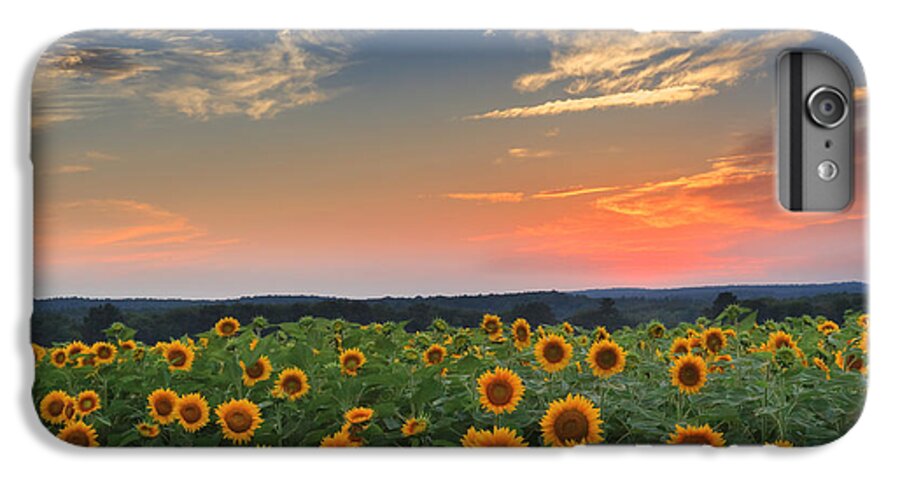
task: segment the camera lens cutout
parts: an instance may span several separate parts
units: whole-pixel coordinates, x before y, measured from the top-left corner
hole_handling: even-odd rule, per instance
[[[816,89],[808,96],[807,107],[810,118],[818,125],[825,128],[834,128],[841,124],[847,116],[848,112],[848,103],[846,97],[837,89],[827,86],[821,86]]]

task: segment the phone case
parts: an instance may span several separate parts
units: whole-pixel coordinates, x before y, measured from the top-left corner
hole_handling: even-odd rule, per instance
[[[851,49],[829,35],[806,31],[638,32],[616,31],[184,31],[82,31],[60,38],[41,55],[32,82],[35,247],[33,337],[35,410],[51,435],[80,446],[397,446],[530,447],[593,444],[819,445],[837,439],[856,422],[864,402],[867,372],[865,118],[865,80]],[[844,63],[852,77],[856,128],[855,199],[849,209],[829,213],[790,212],[777,202],[775,144],[777,58],[789,49],[823,50]]]

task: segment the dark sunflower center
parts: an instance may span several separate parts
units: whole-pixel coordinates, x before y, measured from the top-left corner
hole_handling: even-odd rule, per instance
[[[779,338],[775,340],[775,347],[777,348],[788,347],[792,346],[789,340],[785,338]]]
[[[863,368],[863,363],[862,359],[852,356],[848,357],[847,366],[848,369],[859,371]]]
[[[246,370],[247,375],[252,378],[258,378],[262,376],[264,372],[264,368],[261,362],[258,359],[254,364],[250,365]]]
[[[354,356],[350,356],[352,357],[348,357],[345,361],[345,367],[350,370],[353,370],[357,368],[359,364],[359,359]]]
[[[112,355],[111,351],[109,347],[103,346],[98,349],[98,356],[102,359],[106,359],[111,357]]]
[[[79,406],[82,411],[86,411],[91,409],[95,406],[93,399],[87,398],[85,398],[79,402]]]
[[[524,327],[518,327],[516,331],[516,337],[518,341],[526,341],[528,337],[528,332],[526,328]]]
[[[67,419],[71,419],[73,417],[75,410],[74,404],[68,403],[65,407],[65,416]]]
[[[693,434],[684,436],[681,440],[681,443],[686,444],[694,444],[703,445],[710,444],[709,439],[705,436],[701,434]]]
[[[186,353],[180,350],[174,350],[170,351],[167,358],[173,366],[179,367],[184,365],[186,363],[187,357]]]
[[[489,322],[485,325],[487,333],[492,333],[496,332],[499,327],[497,323],[492,321],[493,322]]]
[[[694,386],[699,382],[700,378],[700,373],[698,369],[695,365],[691,364],[685,364],[679,371],[679,378],[680,382],[686,386]]]
[[[230,430],[237,433],[248,431],[252,423],[252,417],[248,414],[242,411],[234,411],[226,416],[226,423]]]
[[[687,344],[680,344],[675,347],[675,353],[678,353],[685,354],[688,352],[688,348]]]
[[[443,357],[442,356],[441,352],[438,350],[431,350],[428,354],[428,360],[432,363],[437,363],[441,362]]]
[[[74,431],[68,434],[65,439],[69,443],[81,446],[89,446],[90,441],[88,436],[84,431],[78,430],[79,431]]]
[[[198,421],[201,417],[201,411],[199,407],[195,405],[188,405],[181,408],[180,415],[183,420],[188,423],[194,423]]]
[[[495,381],[488,385],[486,392],[488,398],[492,404],[500,406],[508,404],[511,400],[513,396],[513,388],[507,381]]]
[[[233,324],[229,322],[222,325],[222,332],[226,334],[230,334],[234,332],[234,328],[235,329]]]
[[[554,431],[557,437],[562,441],[579,441],[585,439],[588,434],[588,419],[583,413],[573,410],[569,410],[560,414],[556,419],[553,425]]]
[[[62,401],[58,400],[54,400],[49,403],[48,407],[48,411],[51,415],[55,417],[62,413],[65,407],[65,405]]]
[[[723,344],[723,340],[717,335],[712,335],[707,338],[706,342],[707,346],[711,351],[716,352],[720,350]]]
[[[288,393],[293,394],[299,392],[302,388],[302,381],[295,377],[289,377],[284,380],[283,384],[284,390]]]
[[[618,355],[614,350],[610,349],[604,349],[597,354],[596,361],[599,367],[605,369],[609,369],[615,366],[618,360]]]
[[[544,347],[543,354],[545,359],[552,363],[558,363],[563,359],[564,355],[564,351],[562,346],[554,342],[549,344]]]
[[[161,399],[156,401],[155,408],[158,414],[162,416],[167,416],[172,413],[173,409],[173,405],[171,401],[166,399]]]
[[[66,356],[64,353],[58,353],[55,355],[55,359],[56,363],[61,364],[64,362],[65,362]]]

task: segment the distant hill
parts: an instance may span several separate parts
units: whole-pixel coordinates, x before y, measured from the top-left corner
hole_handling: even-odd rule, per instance
[[[702,300],[712,302],[720,292],[731,292],[740,299],[759,298],[789,299],[833,293],[856,293],[861,294],[866,292],[866,284],[861,282],[839,282],[819,284],[782,284],[760,285],[725,285],[660,289],[628,288],[591,289],[575,291],[573,293],[595,298],[640,298],[657,299],[661,298]]]

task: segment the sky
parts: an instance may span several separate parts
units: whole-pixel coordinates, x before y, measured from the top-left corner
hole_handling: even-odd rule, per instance
[[[857,201],[844,213],[789,213],[776,200],[773,150],[775,59],[786,47],[823,47],[843,52],[834,39],[807,32],[712,32],[700,33],[439,31],[92,31],[70,34],[50,46],[36,65],[32,99],[32,154],[35,184],[35,298],[66,296],[221,298],[257,294],[312,294],[357,297],[474,293],[631,286],[660,287],[728,284],[865,280],[864,155],[857,156]],[[856,74],[860,105],[865,88]]]

